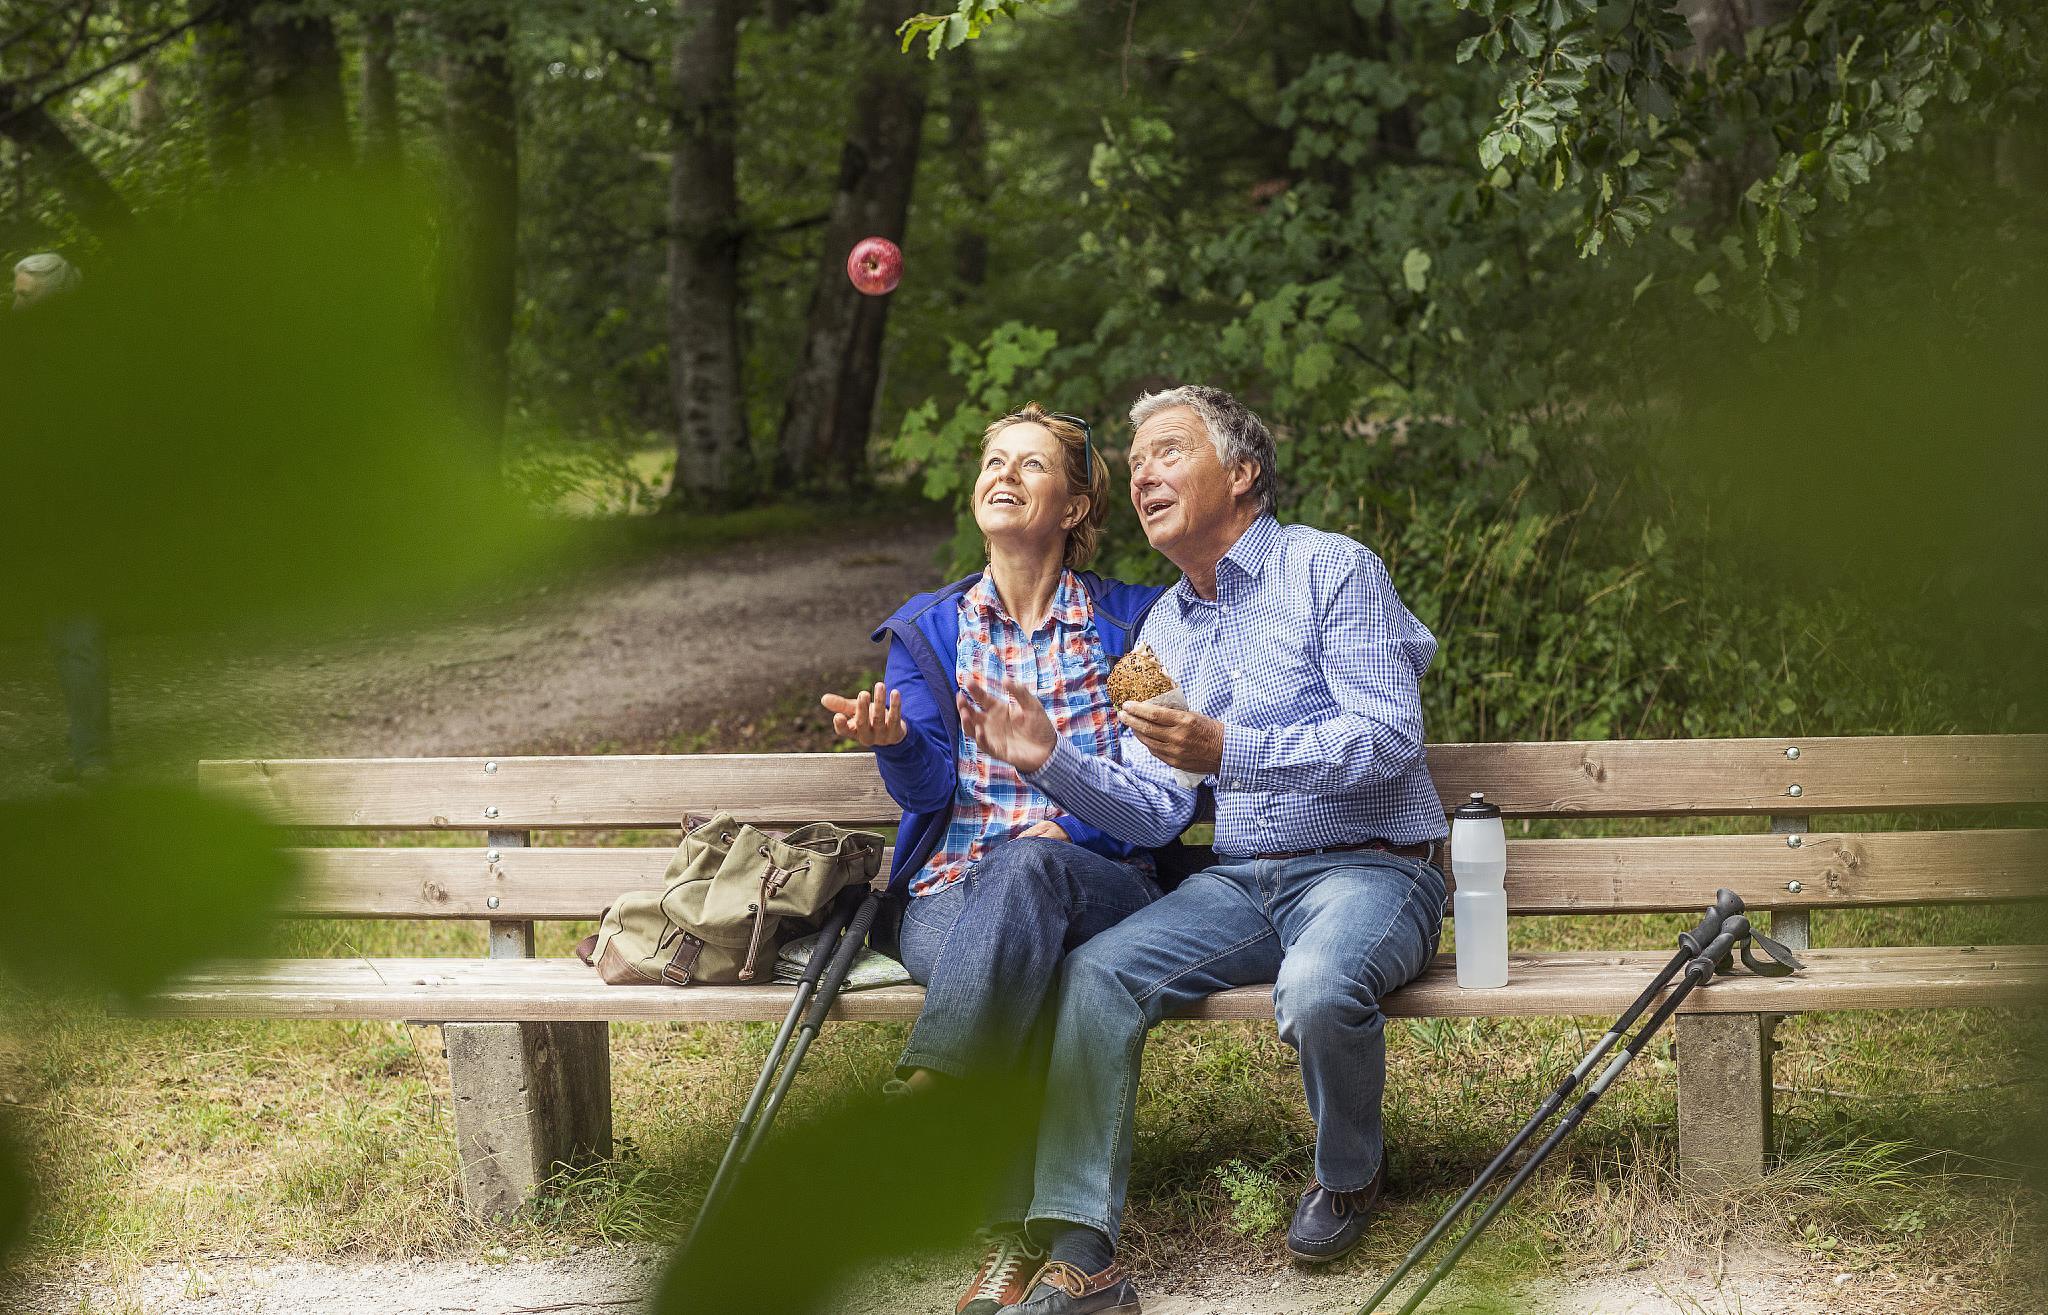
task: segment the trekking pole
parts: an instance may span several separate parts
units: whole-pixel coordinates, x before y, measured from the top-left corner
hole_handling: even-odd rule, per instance
[[[805,1008],[810,1001],[854,911],[854,902],[839,898],[829,913],[796,986],[793,1000],[707,1191],[690,1235],[693,1240],[742,1154],[742,1150],[762,1108],[764,1100]]]
[[[1716,937],[1683,965],[1683,980],[1635,1034],[1494,1199],[1401,1308],[1399,1315],[1411,1315],[1559,1144],[1577,1127],[1591,1108],[1695,988],[1712,979],[1718,964],[1739,944],[1746,943],[1752,934],[1746,917],[1739,914],[1726,919]]]
[[[805,1055],[821,1029],[878,914],[883,895],[871,889],[864,896],[834,954],[803,1021],[791,1054],[739,1157],[743,1167],[765,1136],[784,1100]]]
[[[1697,927],[1679,936],[1679,949],[1661,971],[1515,1134],[1466,1191],[1433,1225],[1357,1313],[1371,1315],[1498,1175],[1521,1147],[1553,1116],[1573,1090],[1597,1067],[1654,999],[1687,963],[1697,957],[1719,934],[1726,920],[1742,912],[1744,903],[1736,893],[1723,887]]]

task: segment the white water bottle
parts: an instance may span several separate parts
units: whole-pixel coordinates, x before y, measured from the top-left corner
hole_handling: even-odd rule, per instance
[[[1451,849],[1456,889],[1454,903],[1457,978],[1460,988],[1500,988],[1507,983],[1507,903],[1504,888],[1506,865],[1505,834],[1500,809],[1486,802],[1483,793],[1476,792],[1453,815]]]

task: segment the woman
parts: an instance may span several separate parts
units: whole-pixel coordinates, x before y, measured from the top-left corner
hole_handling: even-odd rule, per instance
[[[928,996],[898,1067],[899,1091],[917,1091],[948,1078],[1006,1075],[1044,1062],[1037,1025],[1065,952],[1159,897],[1148,854],[1064,814],[1009,767],[988,757],[961,735],[954,698],[966,673],[998,686],[1007,678],[1032,680],[1061,734],[1085,754],[1117,755],[1117,721],[1106,688],[1110,664],[1130,647],[1144,613],[1162,589],[1118,583],[1084,572],[1108,510],[1108,471],[1084,422],[1031,405],[993,422],[985,432],[972,506],[989,555],[987,570],[910,600],[875,633],[890,640],[885,681],[852,698],[824,695],[838,732],[873,748],[887,789],[903,810],[890,887],[903,900],[899,958]],[[1029,1155],[1000,1187],[990,1251],[958,1310],[978,1315],[1021,1300],[1041,1257],[1017,1225],[1029,1203]]]

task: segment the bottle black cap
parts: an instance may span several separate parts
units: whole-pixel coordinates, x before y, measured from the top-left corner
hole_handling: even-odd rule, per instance
[[[1453,817],[1468,820],[1497,819],[1502,816],[1499,808],[1487,802],[1483,792],[1472,792],[1469,802],[1459,807]]]

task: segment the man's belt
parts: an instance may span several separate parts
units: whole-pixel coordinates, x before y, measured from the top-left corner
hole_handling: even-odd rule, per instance
[[[1364,851],[1379,851],[1427,863],[1434,861],[1436,851],[1440,842],[1433,840],[1400,845],[1377,839],[1359,843],[1343,844],[1300,850],[1263,853],[1244,856],[1244,860],[1273,861],[1297,859],[1328,854]]]

